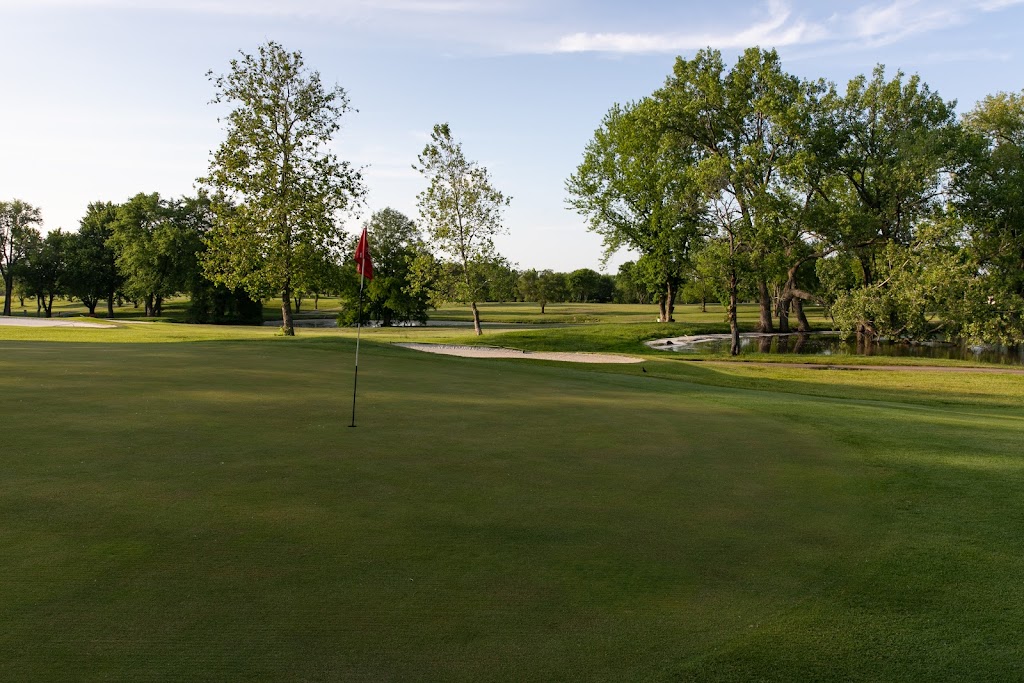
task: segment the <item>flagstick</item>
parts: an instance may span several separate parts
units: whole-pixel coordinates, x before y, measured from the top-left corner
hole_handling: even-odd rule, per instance
[[[352,412],[352,419],[350,427],[356,427],[355,421],[356,407],[356,394],[358,379],[359,348],[360,344],[361,325],[363,290],[365,280],[365,276],[361,271],[359,298],[357,318],[357,340],[355,356],[355,367],[353,393]]]

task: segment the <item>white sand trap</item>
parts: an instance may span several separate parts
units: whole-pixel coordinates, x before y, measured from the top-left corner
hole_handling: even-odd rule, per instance
[[[37,318],[10,316],[0,316],[0,325],[28,327],[65,327],[88,328],[113,328],[117,325],[106,324],[75,319],[45,318]]]
[[[629,356],[612,354],[556,352],[534,352],[503,348],[455,345],[418,343],[398,343],[394,345],[415,350],[438,354],[475,358],[521,358],[582,363],[622,364],[643,362],[644,359]]]

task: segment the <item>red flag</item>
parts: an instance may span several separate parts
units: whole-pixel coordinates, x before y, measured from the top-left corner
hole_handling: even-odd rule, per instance
[[[357,272],[368,280],[373,280],[373,265],[368,244],[367,229],[364,227],[354,257]]]

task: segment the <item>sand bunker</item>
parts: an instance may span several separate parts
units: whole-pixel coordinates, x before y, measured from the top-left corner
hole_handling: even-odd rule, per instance
[[[436,344],[414,343],[398,343],[397,346],[430,353],[475,358],[521,358],[560,361],[580,363],[598,363],[613,364],[640,363],[645,359],[622,355],[593,353],[548,352],[531,352],[505,348]]]

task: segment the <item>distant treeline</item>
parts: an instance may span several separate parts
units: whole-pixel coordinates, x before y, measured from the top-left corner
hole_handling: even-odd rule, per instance
[[[205,323],[261,323],[262,303],[251,299],[243,290],[229,290],[204,276],[205,239],[213,223],[207,195],[167,199],[156,193],[140,193],[122,204],[100,201],[89,204],[76,233],[57,229],[43,236],[37,227],[42,221],[40,209],[19,200],[0,203],[4,252],[5,315],[10,315],[12,300],[34,300],[39,316],[51,317],[54,300],[80,300],[92,316],[99,308],[112,318],[116,306],[132,305],[147,317],[162,317],[164,301],[177,296],[188,296],[187,321]],[[651,303],[658,294],[658,283],[632,262],[624,264],[614,276],[587,268],[565,273],[548,270],[519,270],[501,257],[478,265],[472,276],[479,279],[486,302],[535,302],[543,308],[549,303]],[[431,303],[427,293],[431,278],[413,278],[432,257],[415,222],[394,209],[384,209],[367,222],[377,277],[364,290],[364,316],[387,323],[426,319]],[[292,304],[300,312],[305,301],[339,295],[343,300],[342,323],[355,321],[359,282],[350,256],[355,244],[349,239],[337,253],[324,256],[315,268],[306,268],[304,280],[295,284]],[[708,295],[693,283],[686,291],[697,302]]]
[[[146,317],[160,317],[165,299],[184,294],[191,300],[187,315],[190,322],[259,323],[262,319],[262,306],[240,290],[231,291],[203,276],[201,262],[206,247],[204,238],[211,226],[210,201],[206,195],[167,200],[158,194],[139,194],[124,203],[94,202],[89,205],[76,233],[57,229],[42,237],[37,227],[42,221],[39,209],[19,200],[0,202],[0,234],[6,245],[3,267],[5,290],[4,315],[10,315],[12,298],[36,300],[37,314],[50,317],[55,299],[79,299],[93,316],[98,306],[105,305],[107,315],[113,317],[115,305],[130,304],[141,309]]]

